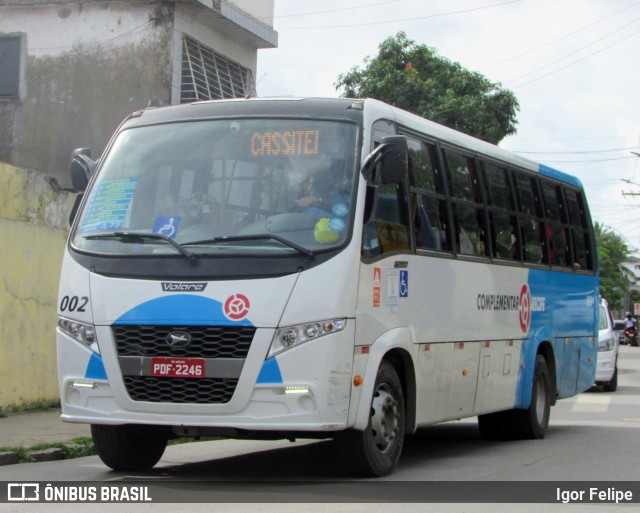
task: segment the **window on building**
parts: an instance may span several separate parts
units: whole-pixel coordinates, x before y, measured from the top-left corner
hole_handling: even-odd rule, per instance
[[[0,35],[0,98],[20,98],[21,57],[21,50],[22,36],[18,35],[4,36]]]
[[[253,87],[253,76],[252,71],[204,46],[195,40],[185,36],[183,42],[181,92],[181,104],[199,100],[205,100],[246,97]]]

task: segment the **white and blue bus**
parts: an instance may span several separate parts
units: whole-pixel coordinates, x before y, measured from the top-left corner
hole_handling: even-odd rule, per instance
[[[481,435],[489,439],[541,439],[547,431],[551,406],[592,386],[596,364],[599,286],[595,240],[584,191],[578,179],[375,100],[327,99],[249,99],[205,102],[139,111],[126,118],[96,164],[86,149],[74,152],[70,174],[79,196],[61,273],[57,345],[63,421],[90,424],[98,454],[109,468],[132,471],[151,468],[160,460],[168,440],[179,437],[294,438],[334,438],[360,475],[387,475],[397,466],[405,437],[421,427],[477,415]]]

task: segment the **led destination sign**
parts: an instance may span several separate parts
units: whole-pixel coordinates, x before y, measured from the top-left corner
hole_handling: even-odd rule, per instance
[[[250,147],[251,154],[255,156],[280,155],[317,155],[319,143],[320,130],[298,130],[292,131],[254,132],[251,138]]]

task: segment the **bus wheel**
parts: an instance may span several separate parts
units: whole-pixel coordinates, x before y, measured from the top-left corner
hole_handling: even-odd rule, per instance
[[[541,439],[545,436],[548,426],[550,415],[550,409],[552,396],[551,381],[546,361],[542,355],[537,355],[535,364],[532,390],[531,403],[528,409],[524,410],[511,410],[511,433],[515,439]]]
[[[405,407],[402,387],[396,371],[390,363],[383,360],[377,374],[370,410],[370,415],[368,425],[365,431],[351,431],[350,450],[358,475],[377,477],[389,475],[395,468],[400,457],[404,440],[405,422]]]
[[[92,436],[97,453],[104,464],[116,471],[141,471],[151,469],[162,457],[168,441],[167,434],[160,428],[155,426],[133,425],[91,425]]]

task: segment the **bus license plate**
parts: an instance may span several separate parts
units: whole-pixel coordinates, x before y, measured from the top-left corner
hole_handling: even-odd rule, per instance
[[[197,378],[205,378],[205,360],[198,358],[182,358],[156,357],[151,359],[151,375],[155,377]]]

